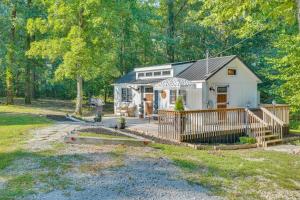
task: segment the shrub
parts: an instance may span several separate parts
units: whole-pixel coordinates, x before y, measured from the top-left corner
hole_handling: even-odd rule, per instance
[[[255,144],[256,143],[256,139],[252,137],[239,137],[239,140],[241,144]]]
[[[176,98],[175,106],[174,110],[177,111],[184,111],[184,107],[183,98],[182,96],[178,96],[177,100]]]
[[[118,120],[118,123],[123,124],[125,124],[126,120],[124,117],[120,117]]]

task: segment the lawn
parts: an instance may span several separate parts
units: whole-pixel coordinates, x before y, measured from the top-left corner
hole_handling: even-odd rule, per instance
[[[255,150],[214,151],[195,150],[189,148],[170,145],[154,144],[153,147],[162,150],[156,156],[165,156],[173,160],[175,164],[183,170],[185,178],[192,184],[200,184],[209,189],[211,193],[226,197],[229,199],[262,199],[269,193],[275,193],[278,199],[286,199],[287,193],[291,199],[295,192],[300,190],[300,159],[299,155],[292,155],[285,153],[253,149]]]
[[[118,148],[115,148],[115,152],[108,152],[110,156],[114,155],[114,159],[110,162],[106,163],[101,162],[95,163],[93,159],[87,161],[79,155],[61,155],[57,153],[58,149],[67,147],[62,143],[54,144],[53,150],[49,151],[29,152],[22,147],[31,136],[30,130],[50,125],[54,122],[41,115],[35,114],[40,112],[46,114],[49,110],[36,106],[2,106],[0,108],[0,200],[9,200],[40,192],[47,192],[57,189],[63,189],[71,186],[80,191],[80,185],[76,185],[64,175],[70,172],[79,161],[84,160],[83,165],[79,165],[78,169],[82,172],[88,172],[99,173],[99,169],[124,166],[123,160],[123,154],[131,155],[131,151],[138,153],[143,157],[170,158],[176,166],[182,170],[182,174],[178,173],[178,177],[186,179],[191,184],[200,184],[206,188],[213,194],[223,196],[229,199],[263,199],[275,197],[278,199],[292,199],[300,189],[300,156],[271,151],[266,151],[257,149],[228,151],[215,151],[195,150],[190,148],[170,145],[158,144],[153,144],[154,151],[143,151],[143,148],[122,148],[122,152],[117,152]],[[115,137],[110,135],[90,133],[81,133],[81,135],[108,138]],[[6,181],[5,185],[1,184]]]
[[[35,152],[29,152],[22,148],[28,139],[32,138],[32,134],[30,134],[30,130],[51,125],[53,122],[45,117],[34,114],[40,108],[36,108],[17,106],[7,106],[1,105],[0,108],[0,194],[1,200],[10,200],[40,191],[50,191],[54,188],[62,188],[71,183],[68,180],[61,177],[61,173],[56,170],[62,169],[66,169],[70,164],[73,157],[69,156],[57,156],[54,152],[48,151]],[[37,183],[43,184],[41,188],[36,188]]]

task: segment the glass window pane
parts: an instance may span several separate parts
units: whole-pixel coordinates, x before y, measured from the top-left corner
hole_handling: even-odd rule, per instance
[[[170,90],[170,104],[175,104],[177,93],[177,91],[175,90]]]
[[[163,71],[162,74],[165,75],[170,75],[171,74],[170,70],[166,71]]]
[[[154,76],[160,76],[161,74],[160,70],[159,72],[154,72]]]
[[[228,69],[228,75],[236,75],[236,69]]]
[[[143,73],[138,73],[138,77],[144,77],[145,74]]]
[[[223,86],[225,87],[217,87],[217,92],[220,93],[227,93],[227,86]]]
[[[152,76],[152,72],[147,72],[146,75],[146,77],[151,77]]]

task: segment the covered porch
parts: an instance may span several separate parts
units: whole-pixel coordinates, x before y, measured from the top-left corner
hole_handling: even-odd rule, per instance
[[[196,84],[189,81],[185,79],[173,77],[172,78],[164,79],[138,80],[130,84],[124,84],[120,86],[115,86],[115,115],[144,118],[148,118],[153,116],[157,116],[159,110],[173,110],[176,100],[178,96],[182,96],[184,101],[184,105],[186,110],[198,109],[202,109],[202,88],[197,88]]]

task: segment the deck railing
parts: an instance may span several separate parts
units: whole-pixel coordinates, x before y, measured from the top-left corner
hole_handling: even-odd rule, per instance
[[[282,139],[283,135],[287,134],[288,130],[288,124],[286,123],[278,117],[273,112],[268,109],[264,107],[261,107],[261,109],[263,113],[263,121],[268,124],[269,127],[273,134],[279,136],[280,139]],[[284,114],[280,116],[284,116],[286,114]]]
[[[247,115],[246,120],[246,125],[245,132],[251,137],[252,137],[256,138],[258,143],[261,144],[265,141],[265,137],[264,137],[268,128],[268,124],[265,122],[251,111],[249,109],[245,109],[246,115]]]
[[[170,140],[175,141],[194,141],[194,140],[206,142],[220,142],[225,140],[228,141],[234,141],[236,137],[242,135],[245,131],[245,120],[246,122],[245,109],[243,108],[233,108],[229,109],[221,109],[199,110],[186,111],[180,112],[164,110],[159,110],[158,114],[159,118],[159,137]]]
[[[284,104],[278,104],[274,105],[270,104],[263,104],[262,103],[261,108],[264,108],[268,110],[269,111],[279,119],[285,123],[285,124],[289,124],[289,106]]]
[[[266,132],[270,132],[274,135],[278,135],[281,139],[288,131],[289,115],[289,107],[285,105],[268,106],[261,107],[262,115],[260,117],[248,109],[242,108],[217,109],[184,111],[180,112],[165,110],[159,110],[158,113],[159,126],[158,137],[172,141],[182,142],[185,141],[193,142],[191,141],[206,142],[232,142],[236,141],[237,137],[241,136],[244,134],[254,137],[258,140],[258,143],[264,142]]]

